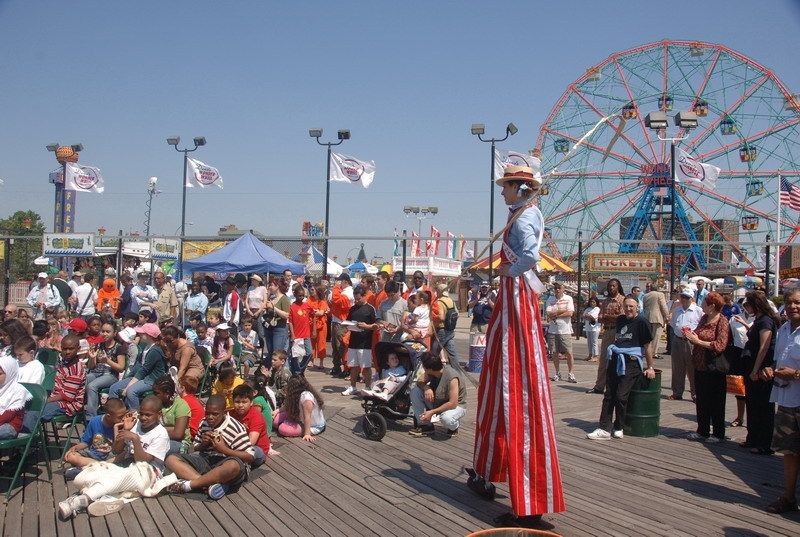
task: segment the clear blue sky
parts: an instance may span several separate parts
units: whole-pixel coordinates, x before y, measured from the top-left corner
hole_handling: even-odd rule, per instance
[[[164,142],[167,135],[206,136],[209,143],[194,155],[222,171],[225,190],[189,191],[188,216],[190,234],[211,234],[228,222],[270,234],[298,235],[302,220],[323,220],[325,153],[307,134],[308,127],[323,127],[327,139],[339,128],[350,128],[353,138],[341,147],[342,152],[376,162],[378,172],[369,190],[333,183],[331,233],[338,235],[390,235],[395,227],[414,229],[417,221],[405,219],[401,208],[407,204],[437,205],[441,210],[434,222],[440,229],[475,237],[488,234],[489,147],[468,134],[471,122],[484,122],[489,134],[502,134],[506,122],[515,121],[520,131],[503,147],[522,151],[534,146],[541,124],[565,88],[589,67],[617,51],[666,38],[693,39],[725,44],[774,70],[792,91],[800,92],[800,5],[792,0],[737,1],[609,2],[351,2],[347,1],[245,2],[176,1],[172,2],[36,2],[0,0],[0,179],[0,217],[30,207],[52,225],[52,189],[46,174],[57,165],[46,143],[84,143],[83,163],[100,166],[107,180],[105,195],[81,195],[76,230],[142,230],[147,177],[157,175],[162,193],[154,202],[153,232],[172,235],[180,222],[181,156]]]

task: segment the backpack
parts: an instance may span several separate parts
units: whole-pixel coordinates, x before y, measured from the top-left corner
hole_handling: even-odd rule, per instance
[[[458,312],[451,298],[452,307],[448,307],[442,298],[438,301],[446,308],[445,313],[443,317],[443,326],[442,328],[446,331],[454,331],[456,327],[458,319]]]

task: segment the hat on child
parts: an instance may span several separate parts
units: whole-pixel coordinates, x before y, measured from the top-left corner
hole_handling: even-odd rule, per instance
[[[123,342],[128,344],[132,343],[136,335],[136,331],[133,328],[127,327],[119,332],[118,336]]]
[[[161,333],[160,329],[157,324],[153,323],[145,323],[144,325],[135,327],[135,333],[145,334],[153,338],[157,338],[160,337]]]

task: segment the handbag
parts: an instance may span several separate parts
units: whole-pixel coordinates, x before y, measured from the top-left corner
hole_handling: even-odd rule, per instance
[[[741,396],[746,396],[745,388],[744,377],[740,375],[726,375],[726,392],[730,394]]]
[[[730,368],[729,362],[723,353],[717,353],[709,349],[705,349],[705,364],[707,372],[727,374]]]

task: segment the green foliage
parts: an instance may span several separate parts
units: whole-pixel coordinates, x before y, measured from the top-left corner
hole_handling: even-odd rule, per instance
[[[0,235],[16,237],[10,247],[11,264],[10,269],[12,282],[22,278],[30,278],[32,273],[39,271],[33,264],[33,260],[42,254],[42,234],[46,231],[39,214],[31,210],[24,211],[20,210],[5,219],[0,219]]]

